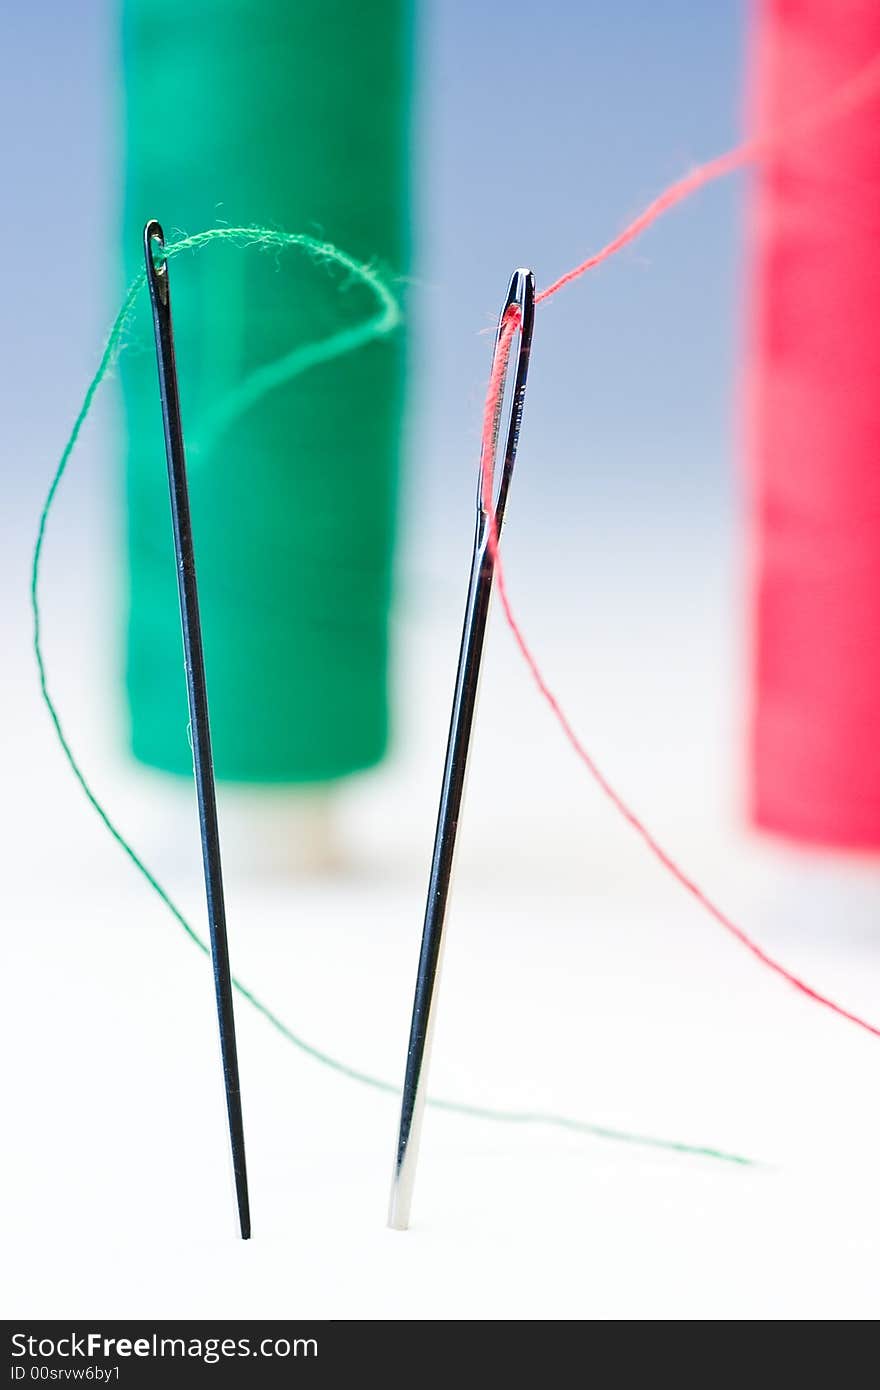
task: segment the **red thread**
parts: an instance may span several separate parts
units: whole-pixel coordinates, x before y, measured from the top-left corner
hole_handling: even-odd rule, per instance
[[[751,660],[749,811],[756,825],[800,842],[868,852],[880,852],[880,734],[876,713],[880,683],[880,405],[880,279],[876,249],[880,230],[880,95],[875,94],[852,118],[775,153],[761,165],[750,199],[750,299],[743,396],[748,512]],[[761,0],[754,40],[753,120],[758,131],[804,106],[804,93],[828,90],[876,51],[880,40],[880,4],[849,0]]]
[[[880,87],[880,54],[854,76],[808,112],[759,138],[745,142],[701,165],[669,186],[610,242],[536,295],[536,303],[541,303],[627,246],[663,214],[704,186],[763,158],[777,149],[829,124],[859,106]]]
[[[483,507],[489,518],[488,548],[494,560],[497,588],[507,624],[536,685],[573,750],[604,795],[637,834],[662,866],[699,904],[721,926],[765,966],[810,999],[876,1037],[880,1037],[880,1028],[820,993],[772,957],[722,911],[676,863],[605,777],[581,742],[560,703],[549,686],[513,612],[500,553],[493,497],[495,446],[495,423],[512,343],[520,322],[520,311],[513,305],[502,324],[488,385],[483,416],[481,465]],[[743,144],[705,164],[672,185],[602,249],[565,274],[536,296],[536,303],[545,300],[629,244],[667,210],[708,183],[757,160],[774,149],[838,118],[880,87],[880,55],[808,114],[769,135]]]

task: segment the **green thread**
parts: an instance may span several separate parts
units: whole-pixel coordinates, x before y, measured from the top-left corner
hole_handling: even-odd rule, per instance
[[[215,227],[240,229],[245,242],[253,226],[306,232],[376,266],[403,310],[403,326],[354,352],[358,339],[320,348],[326,364],[298,375],[301,348],[383,312],[358,273],[338,261],[323,271],[305,253],[285,251],[280,237],[256,254],[214,240],[172,261],[175,336],[200,584],[201,621],[210,685],[213,754],[218,785],[333,786],[382,762],[395,731],[389,704],[392,605],[397,571],[406,381],[413,363],[406,325],[411,242],[414,0],[120,0],[124,98],[119,134],[124,173],[120,249],[126,285],[144,265],[141,233],[147,216],[159,212],[168,242]],[[123,608],[119,657],[126,743],[139,763],[190,780],[193,760],[182,733],[187,720],[162,441],[151,352],[149,314],[139,309],[131,345],[119,362],[123,430],[117,460]],[[185,111],[172,134],[157,112]],[[286,384],[259,378],[269,362]],[[251,410],[245,397],[252,389],[264,393]]]
[[[399,304],[375,268],[361,263],[329,243],[306,236],[261,229],[240,227],[210,229],[168,244],[160,260],[185,251],[196,251],[213,240],[222,239],[244,247],[256,245],[264,248],[296,246],[306,249],[315,260],[332,262],[346,270],[374,294],[379,306],[378,313],[362,323],[346,328],[322,340],[299,346],[281,358],[258,368],[228,393],[221,405],[208,415],[199,432],[188,445],[188,452],[206,455],[224,431],[268,393],[311,368],[347,354],[396,329],[403,322]]]
[[[372,291],[380,307],[376,315],[361,324],[294,351],[251,375],[237,390],[210,424],[208,435],[212,438],[268,391],[313,366],[352,351],[370,341],[391,333],[402,320],[398,303],[377,271],[325,242],[307,236],[260,228],[215,228],[166,244],[162,258],[167,260],[185,250],[196,250],[214,240],[227,240],[242,247],[301,248],[317,259],[339,264]],[[33,555],[30,594],[33,623],[33,645],[42,697],[64,756],[86,798],[109,833],[199,950],[210,957],[208,946],[106,812],[88,782],[74,754],[49,690],[41,638],[41,615],[38,591],[41,559],[47,522],[58,488],[98,390],[122,346],[124,335],[146,277],[143,271],[131,282],[110,332],[99,366],[89,385],[54,474],[41,511]],[[757,1166],[753,1159],[718,1149],[632,1133],[552,1113],[503,1110],[429,1097],[429,1105],[445,1112],[504,1124],[550,1126],[603,1139],[745,1166]],[[300,1037],[241,981],[233,977],[234,988],[275,1030],[302,1053],[332,1071],[388,1095],[400,1095],[398,1087],[335,1058]]]

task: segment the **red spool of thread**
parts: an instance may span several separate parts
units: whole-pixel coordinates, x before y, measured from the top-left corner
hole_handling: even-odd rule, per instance
[[[747,386],[752,517],[755,551],[751,805],[755,824],[801,841],[858,849],[880,849],[880,94],[841,119],[775,149],[757,171],[753,212],[752,299]],[[761,0],[755,26],[756,134],[783,127],[880,52],[879,0]]]

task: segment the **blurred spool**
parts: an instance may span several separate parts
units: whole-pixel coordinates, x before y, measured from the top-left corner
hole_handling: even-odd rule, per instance
[[[229,428],[203,456],[197,449],[200,424],[236,384],[256,367],[375,311],[366,294],[292,251],[280,258],[211,246],[176,266],[175,315],[183,413],[190,448],[190,480],[217,776],[237,783],[325,783],[378,762],[386,747],[388,614],[403,384],[403,344],[400,335],[307,373],[270,393]],[[136,269],[140,230],[147,216],[162,216],[167,230],[193,232],[222,223],[271,225],[324,236],[359,257],[402,271],[407,255],[408,0],[190,0],[123,0],[127,128],[125,238],[129,275]],[[130,600],[127,646],[127,679],[133,753],[150,766],[190,776],[191,763],[156,380],[150,361],[130,352],[122,364],[128,437],[127,499]]]
[[[880,97],[873,97],[851,115],[773,153],[757,172],[753,212],[751,332],[749,362],[749,439],[755,557],[751,802],[755,824],[804,842],[859,849],[880,848],[880,233]],[[754,46],[758,130],[777,127],[827,93],[880,51],[880,4],[875,0],[764,0],[758,7]]]

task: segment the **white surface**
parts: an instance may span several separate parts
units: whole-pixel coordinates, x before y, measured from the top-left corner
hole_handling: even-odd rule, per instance
[[[6,799],[3,1054],[12,1064],[6,1084],[4,1311],[14,1316],[658,1318],[863,1317],[877,1315],[877,1042],[814,1008],[756,966],[662,876],[585,781],[532,690],[495,613],[456,886],[432,1082],[433,1093],[483,1104],[555,1110],[608,1125],[739,1150],[769,1165],[755,1172],[562,1133],[428,1114],[411,1232],[384,1229],[396,1106],[297,1053],[241,1002],[237,1007],[255,1236],[246,1247],[235,1239],[209,968],[100,828],[55,751],[29,669],[20,592],[6,615],[21,658],[13,735],[4,756],[14,794]],[[718,618],[729,601],[716,563],[696,611],[681,577],[705,557],[675,545],[682,562],[642,601],[622,585],[602,616],[581,618],[578,644],[554,629],[539,576],[553,576],[547,554],[529,551],[511,512],[511,586],[542,619],[539,648],[578,724],[690,869],[792,966],[853,1007],[880,1013],[877,870],[759,847],[737,831],[729,771],[737,745],[723,734],[734,708]],[[345,815],[352,869],[325,883],[228,881],[231,946],[237,973],[311,1043],[391,1080],[402,1068],[467,554],[467,523],[446,549],[461,575],[399,626],[400,671],[407,711],[397,760],[355,787]],[[93,538],[89,528],[49,549],[46,634],[51,669],[76,745],[108,804],[201,927],[203,916],[194,812],[187,843],[176,802],[154,779],[119,766],[102,702],[105,650],[83,618],[95,599],[89,568],[67,591],[56,577]],[[613,576],[624,537],[612,537],[566,587],[566,613],[587,613],[593,564]]]

